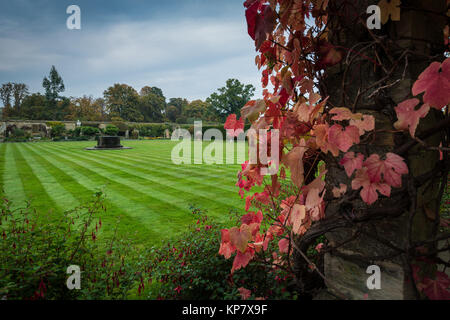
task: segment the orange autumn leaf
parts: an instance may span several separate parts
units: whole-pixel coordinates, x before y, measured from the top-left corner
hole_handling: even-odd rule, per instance
[[[229,235],[231,243],[241,252],[244,253],[246,250],[249,241],[251,241],[252,237],[252,231],[249,225],[245,224],[242,224],[240,228],[234,227],[230,229],[229,230]]]

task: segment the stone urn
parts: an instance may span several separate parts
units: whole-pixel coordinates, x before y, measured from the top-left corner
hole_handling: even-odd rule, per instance
[[[120,137],[118,136],[100,136],[98,139],[98,143],[96,147],[97,148],[120,148],[124,147],[120,144]]]
[[[120,142],[120,137],[118,136],[99,136],[97,142],[97,146],[89,148],[85,148],[88,150],[96,150],[121,149],[130,149],[132,148],[122,146]]]

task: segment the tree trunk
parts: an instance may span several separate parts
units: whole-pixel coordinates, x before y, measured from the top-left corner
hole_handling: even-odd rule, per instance
[[[390,21],[379,30],[368,30],[365,24],[367,15],[363,15],[369,5],[376,4],[380,1],[359,1],[331,0],[329,6],[329,41],[336,46],[344,48],[344,58],[341,63],[326,70],[321,90],[322,96],[330,96],[330,106],[351,108],[355,112],[373,115],[376,119],[375,134],[365,136],[361,145],[353,147],[350,151],[361,152],[367,157],[374,152],[383,157],[388,151],[404,156],[411,174],[403,176],[402,188],[393,188],[390,198],[382,197],[368,208],[359,197],[359,191],[351,191],[351,182],[340,165],[332,157],[325,159],[327,163],[327,183],[334,186],[345,183],[353,197],[346,200],[329,198],[326,211],[326,219],[336,221],[335,226],[330,226],[326,235],[330,245],[337,248],[325,255],[324,269],[330,292],[352,299],[414,299],[420,296],[411,278],[412,249],[417,241],[435,240],[439,224],[440,186],[446,183],[446,177],[440,167],[438,150],[425,150],[420,144],[412,145],[410,134],[394,132],[393,124],[396,120],[395,105],[412,97],[411,88],[420,73],[433,61],[442,61],[444,57],[443,29],[446,22],[446,0],[402,0],[400,21]],[[430,135],[426,132],[444,118],[442,114],[433,108],[426,118],[422,119],[416,132],[429,146],[438,146],[441,139],[441,133]],[[365,282],[372,275],[365,272],[370,265],[378,265],[381,270],[381,290],[369,290]],[[432,250],[436,245],[435,241],[427,250]]]

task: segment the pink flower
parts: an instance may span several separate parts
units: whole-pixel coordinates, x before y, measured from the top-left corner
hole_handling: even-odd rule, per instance
[[[316,251],[320,252],[324,245],[323,243],[319,243],[315,248]]]

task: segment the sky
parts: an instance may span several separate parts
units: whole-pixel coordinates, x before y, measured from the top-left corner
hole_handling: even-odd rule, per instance
[[[138,91],[144,86],[155,86],[161,88],[166,98],[183,97],[189,100],[204,99],[219,88],[224,86],[227,79],[236,78],[246,84],[254,84],[257,96],[261,96],[260,74],[254,62],[256,54],[253,41],[247,34],[243,0],[70,0],[16,0],[12,1],[0,0],[0,84],[8,82],[19,82],[27,84],[31,92],[43,92],[42,81],[54,64],[63,79],[66,89],[64,97],[90,95],[101,98],[105,89],[116,83],[125,83],[132,86]],[[70,15],[65,12],[69,5],[78,5],[81,10],[81,30],[69,30],[65,23]]]

